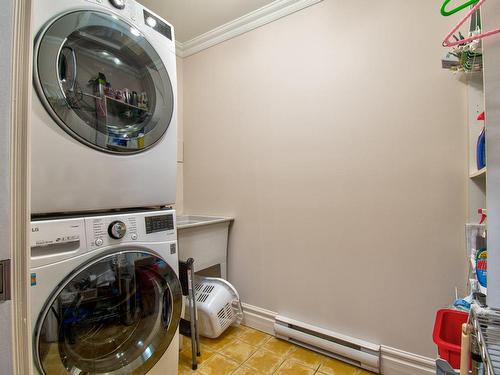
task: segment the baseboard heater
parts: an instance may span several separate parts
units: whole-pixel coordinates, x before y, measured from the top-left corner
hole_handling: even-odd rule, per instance
[[[354,338],[350,337],[302,322],[298,321],[278,315],[275,319],[274,327],[276,336],[280,338],[309,349],[331,357],[373,372],[380,373],[380,345],[378,345]]]

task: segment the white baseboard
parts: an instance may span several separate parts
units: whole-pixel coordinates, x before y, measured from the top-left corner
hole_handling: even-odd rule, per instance
[[[244,318],[242,324],[244,325],[272,335],[275,335],[274,328],[274,321],[278,313],[268,310],[244,303],[242,303],[243,310],[244,314]]]
[[[428,358],[417,354],[411,353],[387,346],[381,345],[381,370],[383,375],[426,375],[435,374],[435,363],[434,359]],[[278,313],[252,305],[242,303],[244,315],[243,325],[259,330],[275,336],[274,327],[274,321]]]
[[[381,370],[383,375],[423,375],[436,374],[435,360],[430,358],[407,352],[397,349],[382,345],[381,348]]]

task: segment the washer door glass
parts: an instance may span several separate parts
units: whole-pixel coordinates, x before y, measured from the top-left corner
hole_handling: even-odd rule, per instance
[[[106,152],[125,154],[136,153],[151,147],[162,138],[171,121],[174,105],[172,85],[167,71],[159,55],[138,29],[117,16],[97,11],[76,11],[62,16],[51,23],[37,38],[35,56],[35,84],[40,99],[55,121],[72,136],[90,146]]]
[[[145,250],[138,249],[114,253],[95,260],[85,265],[63,283],[48,302],[38,320],[35,340],[37,361],[42,373],[50,375],[55,374],[145,374],[159,359],[168,347],[176,332],[180,318],[182,302],[182,293],[180,283],[173,269],[162,259]]]

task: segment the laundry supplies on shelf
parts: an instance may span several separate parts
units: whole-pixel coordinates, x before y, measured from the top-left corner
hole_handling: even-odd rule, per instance
[[[484,126],[478,138],[477,145],[477,166],[478,170],[480,170],[486,167],[486,161],[485,140],[485,131]]]
[[[476,275],[479,285],[480,290],[484,294],[486,294],[487,286],[487,250],[484,248],[478,251],[476,255]]]
[[[483,125],[479,136],[477,141],[476,154],[477,169],[480,170],[486,167],[486,155],[485,132],[485,126]],[[485,112],[482,112],[477,118],[478,121],[484,121],[485,119]]]

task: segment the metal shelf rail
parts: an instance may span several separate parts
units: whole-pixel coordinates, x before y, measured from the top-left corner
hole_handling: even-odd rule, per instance
[[[470,321],[476,334],[477,339],[479,346],[485,369],[485,373],[488,375],[500,375],[500,309],[486,308],[480,308],[477,304],[473,304],[471,310],[470,317]]]

